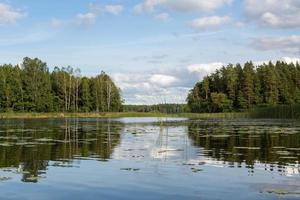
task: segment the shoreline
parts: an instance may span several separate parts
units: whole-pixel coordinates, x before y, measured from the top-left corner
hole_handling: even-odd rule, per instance
[[[0,119],[35,119],[68,118],[113,118],[136,117],[180,117],[196,119],[202,119],[223,118],[236,118],[240,117],[243,118],[247,117],[247,113],[181,113],[171,114],[152,112],[147,113],[137,112],[104,112],[102,113],[0,113]]]

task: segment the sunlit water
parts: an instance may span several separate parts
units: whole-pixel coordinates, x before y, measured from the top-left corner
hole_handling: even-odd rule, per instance
[[[0,120],[0,199],[102,199],[234,199],[300,199],[300,123],[293,121],[271,120],[198,120],[176,119],[142,118],[125,118],[108,120],[92,119],[20,120]]]

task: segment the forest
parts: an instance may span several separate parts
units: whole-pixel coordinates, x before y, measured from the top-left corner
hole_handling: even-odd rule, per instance
[[[210,75],[206,76],[203,80],[197,83],[189,93],[187,99],[188,106],[191,112],[225,112],[249,110],[254,108],[271,107],[285,105],[295,105],[300,104],[300,67],[299,63],[294,64],[292,63],[288,64],[281,61],[277,61],[276,64],[270,63],[255,66],[252,62],[248,62],[243,65],[238,64],[234,65],[230,64],[221,68]]]
[[[73,69],[72,67],[62,68],[57,67],[50,73],[46,63],[37,58],[34,59],[26,57],[21,64],[15,66],[8,64],[0,65],[0,112],[85,112],[105,112],[122,111],[122,100],[119,88],[114,83],[110,77],[104,72],[94,77],[82,77],[79,69]]]
[[[170,114],[179,113],[185,113],[189,112],[188,108],[186,104],[169,104],[165,103],[167,104],[146,105],[123,105],[123,111],[126,112],[140,112],[144,113],[153,112],[166,113]]]

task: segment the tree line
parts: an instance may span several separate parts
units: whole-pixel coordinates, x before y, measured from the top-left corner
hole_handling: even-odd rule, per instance
[[[299,63],[291,63],[289,64],[278,60],[275,65],[271,62],[256,66],[251,62],[245,63],[243,67],[239,64],[235,65],[230,64],[221,68],[210,75],[204,77],[202,81],[198,82],[189,93],[187,99],[188,106],[191,112],[213,112],[236,111],[259,107],[282,105],[287,105],[300,104],[300,67]]]
[[[184,113],[188,112],[188,109],[186,104],[169,104],[165,103],[167,104],[146,105],[124,105],[123,108],[124,112],[151,112],[168,113]]]
[[[50,73],[46,63],[37,58],[34,59],[26,57],[20,65],[12,66],[14,65],[8,64],[0,65],[0,112],[18,111],[21,112],[110,112],[122,110],[122,103],[121,94],[119,89],[108,75],[104,72],[94,77],[82,77],[79,69],[73,69],[72,67],[62,68],[57,67]]]

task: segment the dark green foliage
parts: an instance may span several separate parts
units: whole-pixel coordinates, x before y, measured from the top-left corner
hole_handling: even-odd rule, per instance
[[[215,92],[216,93],[211,93],[211,111],[214,112],[221,112],[226,110],[230,110],[232,105],[232,102],[227,98],[226,94],[222,93],[219,93]]]
[[[50,74],[48,69],[47,64],[36,58],[34,59],[24,58],[22,66],[21,75],[24,92],[24,109],[29,111],[42,112],[48,112],[52,110],[52,100],[51,89]],[[10,86],[13,87],[13,85]]]
[[[91,97],[92,97],[90,102],[93,108],[95,108],[97,112],[102,111],[100,112],[121,111],[122,107],[120,99],[121,99],[119,90],[108,75],[103,72],[101,72],[101,74],[95,77],[90,80],[91,84]]]
[[[82,78],[79,91],[80,97],[81,97],[80,100],[79,104],[83,112],[88,112],[90,111],[92,107],[91,106],[91,102],[90,85],[90,80],[88,78],[84,77],[85,78]]]
[[[0,69],[0,109],[6,111],[8,111],[16,109],[23,109],[23,90],[22,85],[21,72],[19,68],[18,67],[14,67],[11,65],[3,65]]]
[[[255,67],[252,62],[248,62],[242,67],[239,63],[235,66],[231,65],[222,68],[209,76],[205,77],[200,83],[199,81],[190,92],[187,98],[188,106],[192,112],[220,112],[237,110],[243,110],[256,107],[283,105],[291,105],[300,103],[300,68],[299,64],[286,64],[288,63],[278,61],[275,65],[272,62]]]
[[[155,105],[124,105],[124,111],[127,112],[143,112],[147,113],[150,112],[169,113],[185,113],[189,112],[189,111],[186,104],[159,104]]]
[[[115,111],[120,111],[122,108],[122,104],[120,92],[109,76],[102,72],[101,74],[94,78],[81,77],[78,69],[74,69],[70,67],[64,68],[55,67],[52,73],[50,73],[47,64],[38,59],[24,58],[23,62],[20,66],[4,65],[0,66],[0,111],[3,112],[13,111],[32,112],[91,112],[96,111],[100,112]]]
[[[300,106],[299,104],[297,105],[281,105],[264,107],[260,107],[254,108],[249,110],[249,117],[254,118],[270,118],[289,119],[300,119]]]

